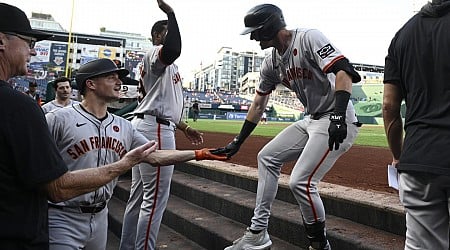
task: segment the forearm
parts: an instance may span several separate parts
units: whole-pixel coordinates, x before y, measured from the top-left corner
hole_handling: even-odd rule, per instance
[[[265,110],[266,107],[269,99],[269,95],[264,95],[256,94],[247,114],[246,119],[247,120],[253,123],[257,124]]]
[[[352,92],[352,79],[348,73],[342,70],[338,72],[337,71],[335,82],[335,89],[336,91],[341,90],[348,92],[351,94]]]
[[[88,192],[94,191],[113,180],[115,178],[123,174],[129,169],[129,165],[122,162],[123,161],[119,161],[102,167],[85,169],[66,173],[57,179],[46,184],[46,190],[48,195],[48,199],[53,202],[59,202],[67,200]]]
[[[400,111],[402,96],[399,88],[394,84],[384,83],[383,102],[383,109],[382,107],[384,126],[388,144],[394,159],[397,160],[399,159],[401,153],[403,141],[403,123],[401,117]]]
[[[394,159],[397,160],[400,158],[402,148],[403,140],[403,126],[402,121],[400,116],[398,116],[393,119],[390,119],[390,121],[385,121],[384,123],[386,136],[387,138],[388,144]]]
[[[149,163],[155,166],[160,166],[173,165],[177,163],[184,162],[195,159],[195,154],[194,150],[160,150],[153,152],[148,158],[148,163]]]

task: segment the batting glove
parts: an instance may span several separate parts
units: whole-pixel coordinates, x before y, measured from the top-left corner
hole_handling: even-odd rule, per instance
[[[226,154],[212,154],[210,151],[215,149],[202,148],[204,149],[196,150],[195,151],[195,158],[197,161],[204,160],[215,160],[224,161],[229,159]]]
[[[227,146],[219,148],[216,149],[211,151],[211,153],[220,155],[221,154],[227,154],[225,155],[229,158],[238,152],[240,148],[241,144],[240,142],[239,144],[239,140],[238,136],[234,138]]]
[[[328,143],[329,145],[329,150],[332,151],[334,146],[335,151],[339,149],[339,144],[343,142],[347,135],[347,125],[345,121],[345,113],[335,112],[330,115],[329,121],[330,119],[330,124],[328,129],[329,137]]]

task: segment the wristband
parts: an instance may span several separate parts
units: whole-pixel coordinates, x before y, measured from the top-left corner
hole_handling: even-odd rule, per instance
[[[184,132],[187,132],[189,128],[191,128],[189,125],[185,127],[187,128],[184,129]]]
[[[236,136],[234,140],[236,144],[241,145],[245,140],[251,133],[257,125],[257,124],[254,123],[249,121],[246,119],[244,123],[238,136]]]
[[[344,90],[337,90],[335,93],[335,108],[334,110],[335,112],[344,113],[345,115],[347,108],[350,97],[351,94],[348,92]]]

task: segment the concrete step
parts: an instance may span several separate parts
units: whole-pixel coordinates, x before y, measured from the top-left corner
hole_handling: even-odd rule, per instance
[[[198,162],[192,161],[176,166],[172,182],[171,194],[163,220],[163,224],[175,232],[177,237],[180,236],[194,244],[198,244],[197,248],[183,247],[177,249],[222,249],[236,239],[241,237],[252,216],[256,195],[257,169],[222,162],[208,161]],[[403,249],[404,237],[401,230],[393,229],[395,223],[399,223],[397,227],[404,225],[404,213],[396,196],[350,189],[346,187],[321,183],[320,188],[327,212],[327,230],[330,241],[334,249],[342,249],[346,250],[357,249]],[[287,185],[288,175],[280,177],[277,199],[274,203],[268,230],[274,243],[272,249],[302,249],[308,244],[304,234],[299,209]],[[114,229],[120,227],[126,201],[128,197],[130,185],[130,176],[122,176],[114,192],[114,197],[110,204],[110,209],[116,205],[121,208],[110,210],[110,230],[120,236],[120,230]],[[166,249],[174,249],[171,242]],[[161,231],[158,242],[163,238]],[[116,217],[113,222],[112,217]]]
[[[109,224],[108,243],[107,250],[115,250],[119,249],[121,231],[122,227],[123,215],[125,210],[126,202],[114,196],[110,201],[108,205],[109,213]],[[157,249],[176,250],[207,250],[191,240],[188,239],[184,236],[165,225],[161,225],[157,241]],[[124,181],[129,185],[130,181]]]
[[[175,171],[172,181],[171,194],[172,194],[184,200],[187,200],[199,206],[238,222],[249,225],[253,212],[256,197],[255,193],[178,171]],[[400,236],[334,216],[330,215],[327,218],[327,233],[332,246],[336,249],[403,249],[403,244],[404,238]],[[271,216],[268,230],[270,235],[300,247],[305,247],[308,243],[303,230],[301,216],[297,205],[279,200],[275,200],[272,206],[271,212]]]
[[[374,191],[368,191],[358,190],[333,184],[321,182],[319,185],[320,194],[326,208],[327,214],[350,220],[354,222],[402,236],[406,233],[405,215],[404,209],[400,202],[397,194],[391,194]],[[195,160],[189,162],[176,165],[176,171],[187,173],[252,192],[256,192],[257,186],[257,169],[225,162],[209,161],[196,162]],[[279,180],[279,187],[276,199],[293,204],[297,203],[290,190],[288,185],[289,179],[289,175],[281,174]]]

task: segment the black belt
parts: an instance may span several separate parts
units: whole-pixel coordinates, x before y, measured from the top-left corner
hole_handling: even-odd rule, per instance
[[[84,206],[72,207],[56,205],[57,204],[48,203],[48,206],[54,208],[65,211],[79,213],[97,213],[103,210],[106,206],[106,202],[103,202],[95,206]]]
[[[165,125],[170,126],[170,121],[167,120],[162,118],[156,117],[156,121],[157,123]],[[138,114],[134,114],[137,118],[142,119],[144,119],[145,114],[141,113],[136,113]]]
[[[310,114],[310,118],[314,120],[318,120],[324,116],[332,112],[333,111],[328,111],[324,112],[319,112],[314,114]]]

